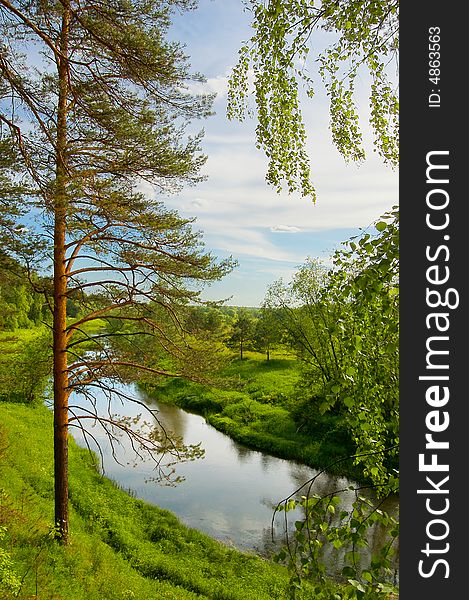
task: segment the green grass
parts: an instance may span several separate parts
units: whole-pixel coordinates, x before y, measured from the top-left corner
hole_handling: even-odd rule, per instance
[[[0,331],[0,361],[6,361],[8,356],[19,352],[23,344],[34,339],[38,334],[39,330],[31,328],[32,329],[20,329],[13,331]]]
[[[317,420],[309,424],[307,435],[303,433],[293,417],[292,410],[297,405],[296,386],[300,374],[297,360],[286,356],[266,361],[264,355],[248,351],[243,360],[235,358],[220,373],[220,386],[204,385],[179,379],[165,381],[154,386],[144,385],[146,392],[160,401],[175,404],[184,409],[204,415],[208,422],[237,441],[249,447],[263,451],[282,458],[296,460],[318,469],[327,468],[332,474],[343,475],[360,480],[361,473],[351,460],[337,463],[342,458],[352,454],[354,449],[348,434],[346,421],[341,417],[329,414],[317,416]]]
[[[183,600],[207,599],[220,600],[284,600],[287,596],[286,588],[288,577],[285,569],[257,556],[242,553],[229,548],[201,533],[183,526],[173,514],[130,496],[107,479],[100,476],[89,453],[70,441],[70,460],[71,545],[63,548],[53,540],[53,482],[52,415],[45,407],[0,403],[0,527],[6,528],[0,547],[13,563],[6,569],[23,583],[17,599],[34,598],[56,600],[154,599]],[[7,600],[14,597],[2,584],[2,568],[0,563],[0,598]]]

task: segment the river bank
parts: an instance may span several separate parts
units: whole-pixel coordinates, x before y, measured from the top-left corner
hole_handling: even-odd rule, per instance
[[[2,561],[2,575],[6,567],[22,584],[18,595],[2,590],[2,599],[39,597],[43,600],[78,600],[135,599],[194,600],[204,598],[216,600],[284,600],[287,596],[288,574],[284,568],[259,557],[231,549],[199,532],[184,526],[173,514],[133,497],[99,474],[89,453],[70,440],[70,497],[72,538],[70,547],[62,548],[53,542],[53,487],[52,414],[43,406],[30,406],[1,402],[0,407],[0,470],[2,485],[0,500],[0,525],[6,529],[0,545],[11,559],[11,566]],[[304,590],[302,598],[314,598],[313,591]]]
[[[360,468],[354,465],[353,456],[355,449],[346,420],[343,416],[328,414],[318,415],[316,419],[310,418],[306,428],[294,414],[292,408],[296,403],[295,386],[299,377],[297,360],[279,358],[268,361],[259,353],[247,352],[245,360],[232,360],[231,365],[220,374],[221,386],[208,385],[177,379],[155,383],[139,383],[139,387],[150,397],[160,402],[171,404],[190,412],[201,415],[214,427],[250,449],[258,450],[283,459],[296,461],[314,469],[325,470],[332,475],[343,476],[363,484],[367,483]]]
[[[290,512],[286,523],[284,513],[277,513],[273,519],[274,510],[278,503],[302,486],[305,494],[309,481],[315,478],[311,493],[329,496],[339,492],[343,508],[349,511],[356,494],[349,489],[356,487],[353,481],[316,470],[295,461],[278,458],[238,443],[212,426],[201,416],[148,396],[133,384],[118,384],[112,399],[97,390],[95,399],[96,413],[104,417],[109,413],[135,419],[145,406],[152,411],[144,418],[147,422],[167,432],[171,438],[180,440],[186,445],[200,445],[204,457],[181,462],[165,468],[164,464],[172,458],[166,456],[159,465],[172,481],[180,481],[175,485],[162,485],[157,481],[161,474],[152,460],[138,460],[130,440],[125,436],[119,436],[119,444],[111,444],[104,428],[97,423],[84,421],[85,430],[72,430],[75,439],[84,448],[88,442],[93,449],[99,442],[100,460],[104,473],[125,489],[131,489],[137,497],[173,512],[188,526],[193,527],[230,546],[269,557],[285,545],[285,526],[293,534],[295,521],[304,517],[300,509]],[[336,555],[329,566],[330,575],[340,575],[342,561]],[[86,411],[86,400],[74,395],[72,399],[76,411]],[[169,483],[163,477],[162,484]]]

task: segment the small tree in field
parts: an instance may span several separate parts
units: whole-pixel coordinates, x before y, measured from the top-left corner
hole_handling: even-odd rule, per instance
[[[256,349],[261,352],[265,353],[267,362],[270,360],[272,350],[278,345],[282,336],[279,319],[275,312],[275,310],[267,307],[262,307],[259,317],[255,323],[253,337]]]
[[[172,376],[184,374],[148,362],[145,353],[121,354],[110,341],[122,335],[136,341],[151,335],[167,352],[178,353],[177,345],[167,334],[168,326],[179,328],[178,307],[198,300],[204,284],[222,277],[231,267],[230,260],[218,264],[203,249],[199,234],[191,230],[191,224],[153,199],[155,192],[168,193],[199,180],[199,169],[205,161],[199,150],[200,136],[188,137],[183,134],[187,121],[209,115],[211,98],[188,94],[186,84],[191,78],[180,45],[164,41],[172,10],[193,8],[192,0],[129,0],[98,0],[90,4],[81,0],[39,1],[31,2],[0,0],[0,28],[3,41],[0,47],[0,103],[1,143],[13,147],[20,159],[19,167],[3,160],[3,176],[13,190],[16,180],[29,187],[29,194],[21,194],[17,212],[2,211],[2,223],[7,229],[10,250],[32,271],[34,264],[53,265],[53,285],[40,288],[53,315],[53,373],[55,485],[55,522],[60,540],[68,542],[68,423],[78,424],[87,418],[98,419],[93,402],[93,389],[111,390],[110,381],[133,374],[136,379],[143,372]],[[131,323],[133,328],[108,328],[91,339],[85,328],[97,321]],[[82,392],[91,400],[90,409],[79,414],[68,404],[71,392]],[[80,317],[71,323],[67,318],[67,302],[81,303]],[[135,439],[151,451],[159,449],[161,437]],[[20,227],[13,225],[20,212],[29,213]],[[143,182],[154,187],[148,196],[141,192]],[[117,422],[115,426],[133,435],[127,423]],[[95,351],[85,354],[81,349],[85,342]],[[102,424],[113,425],[111,415]],[[89,294],[101,301],[90,303]]]
[[[254,329],[254,320],[250,313],[245,309],[241,308],[238,312],[232,327],[233,327],[232,333],[229,342],[230,344],[239,348],[240,358],[243,361],[245,348],[252,340]]]

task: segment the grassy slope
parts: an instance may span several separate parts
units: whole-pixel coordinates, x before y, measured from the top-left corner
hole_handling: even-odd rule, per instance
[[[53,456],[51,444],[52,421],[50,412],[42,406],[33,408],[19,404],[0,403],[0,524],[8,530],[0,545],[12,556],[14,572],[24,581],[19,598],[82,600],[129,599],[185,599],[208,598],[216,600],[266,600],[286,598],[287,575],[284,569],[265,560],[229,549],[205,535],[182,525],[172,513],[147,504],[130,496],[97,473],[87,452],[72,443],[70,449],[71,547],[61,548],[52,540],[51,527],[53,520]],[[0,588],[0,598],[9,598],[8,593]]]
[[[264,355],[248,351],[244,360],[235,359],[222,371],[222,376],[234,378],[230,389],[221,389],[176,379],[154,386],[145,386],[147,393],[161,401],[175,404],[187,410],[203,414],[212,425],[247,446],[264,451],[282,458],[297,460],[315,468],[321,469],[354,452],[347,437],[346,426],[343,419],[330,415],[319,417],[316,428],[306,436],[300,432],[289,410],[295,403],[295,386],[299,376],[298,361],[287,357],[277,358],[266,361]],[[361,472],[349,460],[327,469],[332,473],[360,479]]]

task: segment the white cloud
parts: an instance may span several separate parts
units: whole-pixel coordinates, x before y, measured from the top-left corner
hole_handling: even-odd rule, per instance
[[[287,233],[297,233],[302,231],[302,229],[296,226],[282,225],[275,225],[270,228],[270,231],[274,232]]]
[[[226,97],[228,89],[228,74],[224,75],[221,75],[207,79],[206,85],[208,89],[211,93],[217,93],[217,99],[220,99]]]
[[[208,78],[203,82],[187,82],[185,91],[195,95],[200,94],[216,94],[216,100],[221,100],[227,96],[228,88],[229,71],[227,70],[226,74]]]
[[[367,226],[397,202],[397,174],[393,175],[375,159],[358,168],[354,165],[344,165],[342,159],[334,155],[334,151],[325,149],[321,161],[316,163],[318,198],[316,204],[298,195],[278,194],[265,183],[266,158],[248,141],[235,145],[214,144],[206,150],[209,156],[205,169],[209,179],[196,186],[184,189],[178,196],[170,197],[166,203],[186,217],[196,217],[195,229],[202,230],[207,249],[240,257],[249,257],[270,260],[279,265],[287,262],[301,264],[308,253],[329,253],[350,235],[350,229]],[[324,248],[320,248],[319,239],[323,240]],[[340,229],[349,230],[342,234]],[[309,244],[307,235],[311,235]]]
[[[197,210],[202,210],[208,207],[209,204],[208,201],[203,198],[193,198],[189,203],[189,207],[194,209]]]

